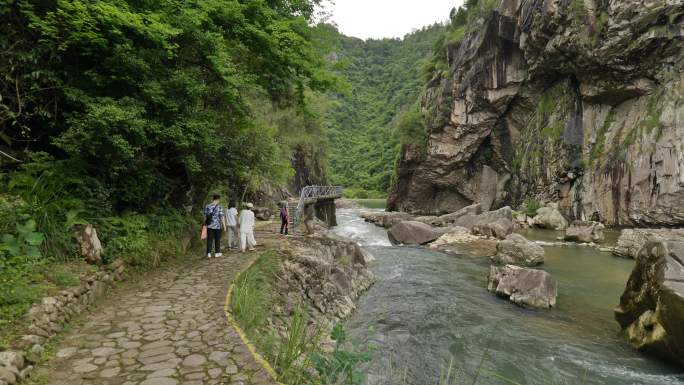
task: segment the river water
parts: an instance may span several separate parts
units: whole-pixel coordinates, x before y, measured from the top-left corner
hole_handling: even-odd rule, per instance
[[[684,373],[637,353],[618,335],[619,327],[613,318],[612,309],[617,304],[634,263],[587,247],[546,247],[546,263],[541,267],[550,272],[559,285],[558,307],[545,311],[523,309],[488,292],[485,284],[489,266],[487,258],[450,255],[420,247],[394,247],[388,242],[385,230],[363,221],[355,210],[338,210],[337,234],[354,239],[376,257],[371,267],[377,278],[375,285],[359,300],[357,312],[344,325],[360,347],[372,347],[374,360],[363,368],[367,376],[366,385],[519,384],[529,385],[566,384],[570,385],[595,384],[611,385],[638,384],[651,385],[684,384]],[[525,235],[531,239],[554,240],[554,232],[528,231]],[[452,377],[447,382],[444,378],[451,368]]]

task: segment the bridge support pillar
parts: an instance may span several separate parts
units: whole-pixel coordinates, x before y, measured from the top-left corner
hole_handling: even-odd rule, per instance
[[[336,213],[336,207],[334,199],[324,199],[326,200],[321,200],[316,203],[315,206],[316,217],[327,224],[330,227],[337,226]]]

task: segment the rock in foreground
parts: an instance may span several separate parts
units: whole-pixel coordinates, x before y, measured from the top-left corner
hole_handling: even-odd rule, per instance
[[[533,242],[528,240],[520,234],[511,234],[497,244],[497,254],[491,260],[497,264],[510,264],[524,266],[534,266],[544,263],[544,249],[540,246]]]
[[[557,290],[557,286],[550,274],[544,271],[540,270],[524,268],[512,265],[507,265],[502,267],[492,266],[490,268],[488,290],[494,292],[499,296],[507,298],[512,302],[522,307],[550,308],[556,306]]]
[[[625,290],[615,311],[615,316],[630,342],[637,349],[680,365],[684,365],[684,242],[649,241],[641,250],[637,257],[637,263],[629,279]]]
[[[388,238],[393,245],[422,245],[433,241],[441,236],[443,232],[438,231],[431,226],[421,222],[413,221],[403,221],[393,226],[388,232]]]
[[[619,238],[616,246],[613,250],[614,254],[622,257],[635,259],[638,253],[649,240],[680,241],[684,241],[684,229],[623,229]]]
[[[295,239],[291,241],[296,246],[290,258],[284,262],[276,280],[277,284],[276,314],[273,320],[279,330],[285,332],[291,316],[299,306],[307,306],[312,323],[320,326],[327,325],[334,325],[351,314],[355,308],[355,300],[373,284],[374,276],[367,268],[368,255],[356,242],[333,236],[311,236],[299,240]]]

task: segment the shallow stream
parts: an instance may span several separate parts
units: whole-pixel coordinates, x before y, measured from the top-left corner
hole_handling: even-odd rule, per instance
[[[378,281],[359,301],[357,311],[345,325],[359,345],[375,349],[373,361],[365,367],[368,385],[394,385],[513,384],[536,385],[546,384],[593,385],[642,384],[647,385],[684,384],[684,373],[634,351],[619,335],[619,328],[613,317],[612,309],[617,304],[634,263],[588,247],[546,247],[546,263],[541,267],[550,272],[559,284],[558,307],[546,311],[523,309],[486,291],[486,278],[489,266],[488,259],[466,255],[454,256],[424,248],[390,246],[384,229],[364,222],[355,210],[338,210],[338,234],[354,239],[377,258],[371,267]],[[530,239],[554,240],[555,233],[532,230],[523,234]],[[452,379],[448,382],[443,380],[451,366]]]

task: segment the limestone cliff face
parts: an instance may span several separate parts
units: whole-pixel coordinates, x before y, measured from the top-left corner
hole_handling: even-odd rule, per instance
[[[389,202],[390,209],[426,214],[442,214],[478,202],[486,208],[523,204],[528,199],[557,202],[568,219],[594,219],[613,225],[684,225],[684,0],[503,0],[494,13],[460,43],[450,47],[448,52],[449,70],[435,76],[427,86],[422,103],[429,132],[428,148],[405,144],[397,168],[397,177]]]

